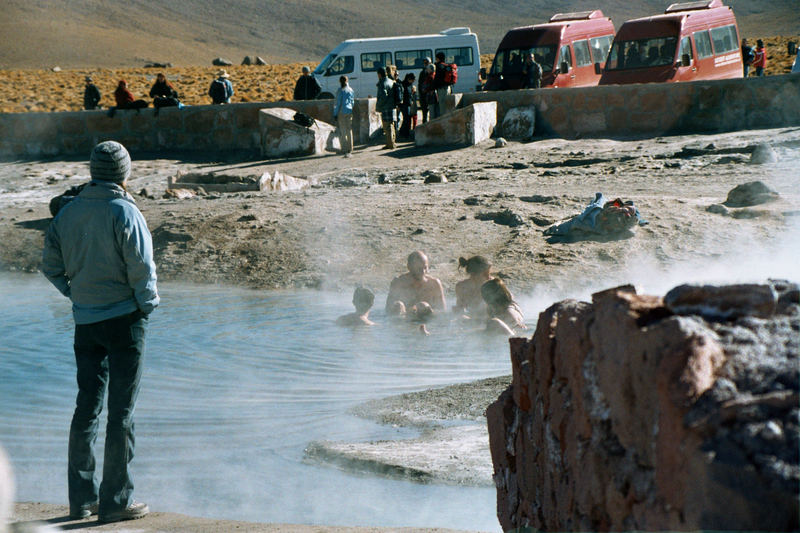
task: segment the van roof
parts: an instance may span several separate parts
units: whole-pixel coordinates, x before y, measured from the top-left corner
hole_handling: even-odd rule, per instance
[[[695,2],[688,2],[680,4],[673,4],[666,9],[668,13],[635,19],[624,22],[617,32],[617,40],[627,40],[643,38],[640,34],[651,33],[645,28],[653,29],[661,33],[674,31],[676,27],[679,32],[683,25],[692,26],[691,21],[697,18],[698,22],[706,22],[729,19],[735,21],[731,8],[722,4],[721,0],[706,0]]]
[[[603,18],[604,16],[602,10],[591,10],[587,11],[564,13],[557,13],[550,18],[549,22],[559,22],[568,21],[585,20]]]
[[[672,13],[682,11],[688,11],[704,9],[710,9],[724,6],[721,0],[701,0],[699,1],[694,1],[679,3],[674,3],[667,7],[664,13]]]
[[[476,35],[470,31],[470,27],[456,27],[443,30],[437,34],[407,35],[385,37],[365,38],[358,38],[345,40],[342,44],[347,43],[377,42],[404,39],[411,39],[434,38],[438,39],[450,36],[469,35]]]
[[[509,30],[501,41],[498,49],[513,48],[532,42],[537,42],[546,35],[558,36],[555,39],[560,39],[563,33],[568,35],[571,29],[578,31],[602,32],[609,31],[613,36],[614,30],[613,23],[610,18],[604,16],[601,10],[570,13],[559,13],[550,18],[550,22],[529,26],[516,27]]]

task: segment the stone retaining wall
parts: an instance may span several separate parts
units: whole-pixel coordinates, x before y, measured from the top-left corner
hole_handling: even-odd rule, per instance
[[[644,84],[566,89],[543,89],[452,95],[444,107],[463,107],[480,102],[497,101],[497,125],[501,124],[508,109],[521,106],[535,106],[537,110],[536,135],[553,134],[567,138],[583,136],[606,136],[611,137],[742,130],[800,125],[800,75],[784,75],[759,78],[668,84]],[[306,113],[321,121],[333,123],[331,100],[303,102],[244,103],[221,106],[190,106],[183,109],[163,108],[157,116],[153,108],[137,111],[120,111],[112,119],[103,111],[0,114],[0,159],[88,154],[96,142],[111,139],[122,142],[133,152],[244,152],[260,158],[258,110],[273,107],[286,107]],[[379,116],[375,112],[375,99],[357,99],[354,114],[355,143],[367,143],[380,128]]]

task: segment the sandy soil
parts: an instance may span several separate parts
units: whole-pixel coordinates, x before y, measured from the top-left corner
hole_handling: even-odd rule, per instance
[[[784,229],[796,223],[800,202],[793,163],[798,160],[799,128],[631,141],[550,139],[496,149],[492,140],[466,149],[437,151],[418,149],[408,143],[391,152],[372,146],[359,148],[351,159],[335,155],[295,160],[219,162],[162,159],[134,161],[130,190],[137,194],[145,190],[153,199],[137,195],[137,201],[153,233],[159,279],[244,285],[267,288],[306,287],[350,291],[355,284],[363,282],[377,291],[379,302],[391,278],[404,270],[406,255],[419,248],[430,256],[432,274],[442,279],[448,296],[464,273],[457,271],[457,257],[479,254],[489,257],[513,290],[527,293],[541,285],[564,290],[600,280],[625,281],[633,272],[668,272],[673,264],[725,257],[737,246],[766,245],[780,238]],[[49,222],[48,199],[88,179],[87,163],[83,160],[0,163],[0,270],[37,271],[44,231]],[[607,196],[633,200],[648,223],[628,239],[549,244],[541,231],[550,224],[580,213],[599,190]],[[252,176],[278,169],[292,176],[308,178],[317,185],[300,192],[212,194],[182,200],[163,198],[168,175],[195,170]],[[760,179],[783,194],[779,201],[754,208],[733,209],[730,217],[705,211],[709,205],[725,201],[728,191],[738,184]],[[754,146],[768,140],[776,147],[780,161],[771,165],[747,164]],[[479,218],[505,212],[519,217],[521,224],[515,228]],[[433,170],[447,177],[448,183],[424,184],[425,176]]]
[[[209,84],[220,67],[183,66],[163,69],[142,68],[64,69],[58,72],[47,69],[13,70],[0,70],[0,94],[5,95],[0,101],[0,112],[53,111],[81,110],[83,103],[82,97],[85,75],[92,75],[103,97],[100,104],[105,107],[113,105],[113,93],[119,79],[125,79],[135,97],[151,101],[148,94],[158,72],[164,72],[181,96],[182,102],[188,105],[210,104],[207,94]],[[262,66],[247,66],[235,65],[227,68],[236,92],[233,102],[268,102],[292,99],[294,85],[304,64],[314,68],[317,60],[303,63],[273,64]],[[765,71],[767,75],[784,74],[790,71],[794,56],[787,56],[787,42],[792,41],[800,43],[800,35],[764,38],[768,54],[768,65]],[[493,59],[493,53],[481,55],[481,65],[489,69]],[[747,37],[754,47],[757,37]]]

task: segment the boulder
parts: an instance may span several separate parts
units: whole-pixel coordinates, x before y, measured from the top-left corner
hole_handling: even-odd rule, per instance
[[[777,200],[780,195],[761,181],[755,181],[746,183],[737,186],[729,192],[724,205],[728,207],[745,207],[757,205]]]
[[[302,126],[292,121],[296,111],[288,108],[268,108],[259,110],[259,123],[261,135],[261,156],[274,158],[324,154],[326,150],[331,151],[339,150],[340,146],[338,137],[335,133],[335,127],[317,119],[311,127]]]
[[[496,124],[496,102],[473,103],[465,108],[456,109],[449,113],[419,125],[415,129],[415,146],[444,145],[474,145],[489,138],[493,132]]]
[[[517,529],[577,531],[668,530],[798,530],[800,491],[800,378],[799,299],[796,283],[773,281],[769,283],[728,287],[679,287],[663,298],[639,294],[629,285],[594,294],[591,303],[566,300],[555,304],[539,315],[536,331],[531,339],[511,339],[512,385],[486,410],[500,523],[504,532]]]
[[[231,61],[221,57],[217,57],[211,62],[215,66],[230,66],[234,64]]]
[[[175,177],[169,176],[167,193],[173,196],[178,196],[173,191],[192,191],[193,195],[202,191],[202,195],[209,191],[213,192],[278,191],[300,190],[308,186],[309,182],[305,179],[292,177],[277,170],[272,173],[268,172],[258,175],[243,175],[221,174],[213,172],[202,172],[178,173]]]
[[[267,63],[264,59],[259,56],[257,56],[256,55],[254,64],[260,66],[267,65]]]
[[[250,56],[245,56],[242,61],[241,64],[241,65],[245,65],[250,66],[248,65],[253,65],[255,61],[253,60],[255,59]]]
[[[528,141],[533,139],[535,130],[536,110],[534,106],[525,106],[521,107],[515,107],[508,110],[503,119],[501,127],[501,131],[504,136],[509,139],[519,141]]]
[[[508,143],[506,139],[502,137],[498,137],[495,142],[495,148],[501,148],[507,146]]]
[[[776,153],[772,146],[766,143],[757,145],[751,155],[749,162],[751,164],[768,164],[777,162],[778,158]]]
[[[170,68],[173,66],[172,63],[167,62],[163,63],[159,62],[153,62],[149,63],[145,63],[144,68]]]

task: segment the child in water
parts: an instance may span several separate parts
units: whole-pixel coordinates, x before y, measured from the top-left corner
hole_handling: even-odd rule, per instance
[[[336,320],[336,324],[340,326],[352,327],[357,326],[371,326],[376,324],[367,318],[374,302],[374,294],[368,289],[361,287],[357,287],[354,292],[352,303],[357,311],[341,316]]]

